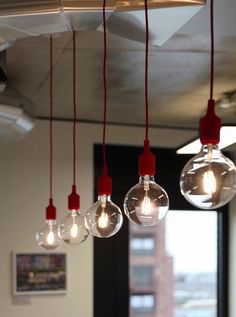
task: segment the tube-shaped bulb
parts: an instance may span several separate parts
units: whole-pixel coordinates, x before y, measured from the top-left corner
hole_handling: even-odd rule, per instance
[[[37,232],[36,237],[36,238],[38,245],[44,249],[49,250],[57,249],[60,245],[61,240],[60,239],[58,233],[58,226],[56,221],[51,219],[46,221],[46,225]]]
[[[167,194],[163,188],[156,183],[153,176],[146,175],[144,176],[140,176],[139,183],[130,189],[126,195],[124,201],[124,210],[127,217],[133,222],[140,225],[145,226],[151,226],[156,224],[162,220],[166,215],[168,211],[169,207],[169,199]]]
[[[123,221],[123,217],[120,208],[111,201],[111,195],[100,195],[97,200],[88,210],[85,215],[85,219],[86,225],[89,230],[94,236],[102,238],[107,238],[112,236],[116,234],[120,229],[122,225]]]
[[[218,208],[228,203],[232,199],[236,192],[236,169],[234,163],[228,158],[224,156],[217,145],[207,144],[208,145],[203,145],[200,152],[186,163],[181,173],[180,182],[180,186],[181,192],[188,202],[197,207],[203,209],[213,209]]]
[[[79,210],[77,210],[73,209],[68,211],[66,216],[64,217],[60,223],[59,230],[59,234],[62,240],[68,244],[73,245],[77,245],[83,242],[88,238],[89,232],[86,227],[85,224],[84,218],[81,214]]]

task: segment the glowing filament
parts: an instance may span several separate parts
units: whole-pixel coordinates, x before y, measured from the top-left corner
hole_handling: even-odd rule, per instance
[[[208,170],[210,171],[205,172],[203,176],[203,186],[205,193],[210,194],[212,194],[216,192],[216,180],[214,174],[212,170]]]
[[[70,233],[72,238],[76,238],[78,235],[78,228],[77,224],[74,223],[71,228]]]
[[[99,216],[98,222],[98,226],[103,229],[104,227],[105,229],[108,225],[109,218],[107,213],[103,212],[105,211],[103,210],[100,217]]]
[[[47,236],[47,241],[48,245],[53,245],[55,241],[55,236],[53,232],[51,231],[50,231]]]
[[[151,201],[147,194],[147,192],[142,203],[141,212],[142,215],[151,215],[153,213]]]

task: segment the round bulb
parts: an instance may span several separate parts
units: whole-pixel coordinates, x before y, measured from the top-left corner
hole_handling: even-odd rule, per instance
[[[217,145],[207,144],[209,145],[203,145],[200,152],[190,160],[187,163],[182,170],[180,180],[180,186],[181,192],[188,202],[197,207],[203,209],[213,209],[221,207],[230,201],[236,193],[236,169],[234,164],[231,160],[224,156]]]
[[[94,236],[102,238],[107,238],[112,236],[116,234],[120,229],[122,225],[123,221],[123,217],[120,208],[111,201],[110,195],[99,195],[96,203],[91,206],[86,213],[85,217],[86,225],[89,230]]]
[[[153,176],[146,175],[144,176],[140,176],[139,183],[137,184],[129,190],[125,197],[124,204],[124,210],[127,217],[133,222],[139,225],[146,226],[152,226],[156,224],[162,220],[166,215],[168,211],[169,207],[169,199],[167,194],[162,187],[155,183]]]
[[[54,220],[47,220],[46,223],[46,225],[41,229],[39,231],[36,235],[36,239],[38,243],[38,245],[44,249],[48,250],[52,250],[58,248],[60,245],[60,241],[61,243],[58,233],[58,226],[56,221]]]
[[[89,232],[87,229],[85,225],[84,217],[82,216],[78,210],[69,210],[65,218],[61,221],[59,229],[59,233],[62,240],[67,243],[71,245],[77,245],[83,242],[88,238]]]

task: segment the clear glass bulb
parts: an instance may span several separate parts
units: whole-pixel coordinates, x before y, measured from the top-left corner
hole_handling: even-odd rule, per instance
[[[54,220],[47,220],[46,223],[46,225],[38,231],[36,235],[36,239],[37,241],[39,246],[47,250],[52,250],[58,248],[60,245],[61,240],[60,239],[58,233],[58,226],[56,221]]]
[[[181,192],[188,202],[197,207],[203,209],[213,209],[221,207],[230,201],[236,193],[236,169],[234,164],[231,160],[224,156],[217,145],[207,144],[209,145],[203,145],[200,152],[190,160],[187,163],[182,170],[180,180],[180,186]]]
[[[130,220],[135,223],[144,226],[151,226],[156,224],[162,220],[166,215],[168,211],[169,207],[169,199],[167,194],[164,189],[155,182],[153,176],[146,175],[144,176],[140,176],[138,185],[137,184],[129,190],[125,197],[124,204],[124,209],[125,213]]]
[[[121,227],[123,222],[123,218],[122,213],[119,207],[112,202],[110,195],[99,195],[97,202],[92,205],[88,210],[85,215],[86,226],[93,235],[97,237],[105,238],[110,237],[114,235],[119,231]]]
[[[61,221],[59,229],[59,234],[62,240],[67,243],[71,245],[77,245],[83,242],[88,238],[89,232],[86,227],[84,218],[80,213],[79,211],[74,209],[75,210],[69,210],[65,218]]]

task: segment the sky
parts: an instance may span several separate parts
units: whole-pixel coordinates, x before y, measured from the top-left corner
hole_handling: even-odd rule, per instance
[[[217,258],[217,212],[201,211],[169,211],[166,220],[166,249],[168,254],[174,256],[174,269],[175,273],[185,273],[216,272]]]

